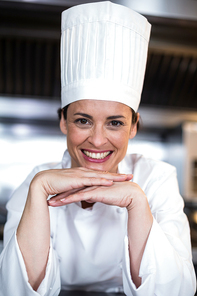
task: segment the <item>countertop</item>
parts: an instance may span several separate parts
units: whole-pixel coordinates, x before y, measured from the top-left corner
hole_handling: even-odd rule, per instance
[[[100,292],[96,292],[88,291],[90,292],[82,291],[70,291],[62,290],[59,295],[60,296],[125,296],[125,294],[123,293],[108,293]]]

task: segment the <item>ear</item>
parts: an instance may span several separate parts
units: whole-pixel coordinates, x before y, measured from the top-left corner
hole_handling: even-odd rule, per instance
[[[137,118],[136,123],[131,125],[131,127],[129,139],[132,139],[136,136],[137,132],[137,124],[139,120],[140,115],[139,114],[138,112],[137,114]]]
[[[60,129],[63,134],[67,135],[67,123],[65,119],[64,120],[63,110],[61,113],[60,125]]]

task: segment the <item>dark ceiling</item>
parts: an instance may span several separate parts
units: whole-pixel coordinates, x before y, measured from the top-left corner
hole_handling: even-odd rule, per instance
[[[69,7],[66,6],[45,5],[28,3],[20,3],[8,1],[0,1],[0,96],[4,96],[25,98],[29,97],[55,100],[59,100],[60,96],[60,72],[59,55],[60,33],[60,23],[61,11]],[[197,110],[197,21],[193,20],[185,20],[147,16],[152,25],[152,30],[145,81],[142,96],[142,106],[163,107],[178,109]]]

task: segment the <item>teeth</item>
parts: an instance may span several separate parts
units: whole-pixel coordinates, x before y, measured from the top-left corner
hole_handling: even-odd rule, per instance
[[[94,159],[103,159],[109,155],[110,153],[110,151],[101,153],[92,153],[88,151],[83,150],[83,153],[87,156]]]

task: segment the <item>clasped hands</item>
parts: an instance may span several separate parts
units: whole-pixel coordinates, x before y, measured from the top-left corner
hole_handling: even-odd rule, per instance
[[[84,201],[91,203],[100,202],[110,205],[113,205],[121,207],[125,207],[128,209],[132,207],[132,200],[139,194],[144,194],[141,188],[134,182],[128,182],[133,178],[133,174],[122,174],[99,171],[92,170],[80,167],[81,168],[64,169],[50,170],[39,172],[32,181],[32,187],[41,189],[47,200],[49,195],[54,196],[47,201],[49,206],[58,207],[75,202]]]

